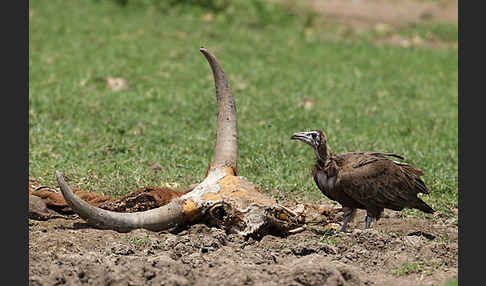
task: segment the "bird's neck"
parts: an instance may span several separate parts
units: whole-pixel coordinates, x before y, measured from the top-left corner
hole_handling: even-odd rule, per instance
[[[328,162],[331,158],[331,153],[327,146],[328,145],[322,144],[315,150],[316,160],[317,158],[317,164],[320,168],[324,169],[324,168]]]

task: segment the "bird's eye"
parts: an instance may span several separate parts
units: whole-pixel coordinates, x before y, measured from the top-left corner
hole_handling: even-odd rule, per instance
[[[313,133],[311,135],[313,139],[316,139],[316,135],[317,134]]]

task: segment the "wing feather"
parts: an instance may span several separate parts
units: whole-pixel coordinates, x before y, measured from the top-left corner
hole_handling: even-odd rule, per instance
[[[336,183],[336,187],[338,187],[351,198],[366,206],[400,210],[410,205],[419,190],[424,188],[425,184],[416,183],[417,176],[412,172],[405,172],[401,163],[397,164],[392,160],[386,158],[385,156],[404,158],[398,155],[387,153],[367,152],[357,153],[349,154],[340,167]]]

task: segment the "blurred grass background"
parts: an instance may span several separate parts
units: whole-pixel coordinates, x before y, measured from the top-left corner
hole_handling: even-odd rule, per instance
[[[322,196],[311,178],[310,169],[315,161],[311,149],[290,139],[291,133],[317,128],[325,130],[333,152],[374,150],[402,154],[406,160],[425,171],[424,179],[432,193],[423,199],[448,216],[457,216],[458,180],[458,71],[457,24],[427,20],[386,29],[373,29],[357,32],[343,24],[322,16],[307,7],[288,1],[174,1],[127,1],[29,0],[29,175],[44,185],[56,186],[54,170],[63,172],[72,186],[119,197],[146,185],[169,186],[182,189],[203,179],[207,165],[211,161],[215,142],[217,109],[211,69],[198,50],[203,45],[217,57],[230,80],[237,103],[239,135],[239,174],[258,184],[263,189],[279,198],[279,194]],[[107,77],[124,78],[130,88],[115,91],[106,86]],[[392,35],[398,35],[412,44],[383,44],[381,40]],[[417,37],[445,45],[412,45]],[[422,215],[412,211],[405,211],[412,215]]]

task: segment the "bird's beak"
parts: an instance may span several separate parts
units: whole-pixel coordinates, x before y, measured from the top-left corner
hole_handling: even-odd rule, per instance
[[[295,140],[299,140],[309,144],[311,143],[311,138],[308,132],[297,132],[299,133],[294,133],[291,137],[291,139]]]

